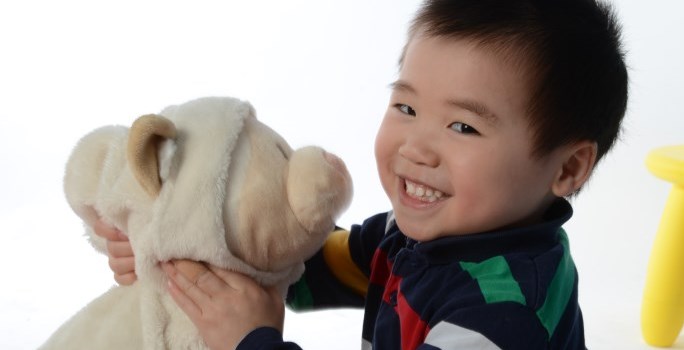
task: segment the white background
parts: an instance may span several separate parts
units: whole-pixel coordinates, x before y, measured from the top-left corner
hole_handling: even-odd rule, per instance
[[[252,101],[259,118],[283,135],[295,147],[316,143],[344,158],[355,182],[355,201],[339,223],[345,228],[389,207],[376,177],[372,148],[375,133],[387,103],[388,84],[394,80],[408,20],[418,5],[418,0],[232,1],[29,1],[0,3],[0,349],[33,349],[74,312],[114,284],[105,257],[95,253],[82,236],[81,224],[64,202],[61,185],[64,162],[77,139],[94,128],[109,124],[129,125],[138,115],[159,111],[167,105],[207,95],[231,95]],[[622,19],[631,77],[630,101],[622,139],[597,170],[593,180],[574,202],[577,214],[566,226],[580,275],[580,297],[585,319],[587,343],[591,349],[646,349],[639,332],[639,313],[647,260],[669,185],[648,173],[643,162],[649,150],[664,145],[684,143],[684,68],[684,1],[656,1],[622,0],[614,2]],[[361,311],[326,311],[306,314],[287,313],[285,337],[309,349],[351,349],[359,347]],[[676,347],[684,349],[684,339]]]

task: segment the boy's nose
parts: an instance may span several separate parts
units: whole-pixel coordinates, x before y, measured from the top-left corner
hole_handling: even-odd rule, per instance
[[[434,141],[426,137],[418,137],[414,136],[406,139],[399,149],[399,154],[404,158],[415,164],[431,167],[437,167],[439,164],[439,156],[434,150]]]

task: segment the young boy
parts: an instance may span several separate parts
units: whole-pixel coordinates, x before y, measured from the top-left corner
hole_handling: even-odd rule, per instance
[[[615,142],[626,107],[628,79],[619,40],[619,29],[610,9],[591,0],[427,0],[415,17],[400,63],[399,79],[393,83],[391,100],[376,139],[375,154],[381,183],[392,204],[392,211],[374,216],[349,231],[336,231],[318,254],[308,261],[305,276],[289,290],[288,301],[294,309],[351,306],[364,306],[363,349],[585,349],[583,323],[577,299],[578,276],[568,249],[567,236],[561,227],[572,215],[571,205],[563,198],[575,194],[587,180],[596,164]],[[298,348],[295,344],[282,342],[283,307],[277,294],[259,287],[247,277],[213,268],[191,275],[182,262],[163,265],[171,279],[170,293],[197,326],[211,349],[281,349]],[[134,279],[128,244],[111,238],[112,268],[126,284]],[[114,230],[99,227],[99,235],[116,237]]]

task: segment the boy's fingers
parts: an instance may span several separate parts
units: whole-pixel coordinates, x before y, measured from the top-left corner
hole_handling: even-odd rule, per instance
[[[162,268],[171,281],[177,286],[180,291],[192,300],[194,304],[201,308],[201,305],[206,305],[210,302],[211,296],[197,285],[195,281],[191,281],[187,278],[175,268],[173,263],[169,262],[162,263]]]
[[[120,285],[126,286],[128,285],[132,285],[137,279],[137,275],[134,273],[128,273],[123,275],[115,274],[114,277],[115,281]]]
[[[196,262],[191,260],[183,259],[176,260],[172,260],[170,263],[175,270],[180,273],[184,276],[189,280],[194,282],[198,280],[199,277],[208,271],[208,268],[202,263]]]
[[[266,290],[271,297],[275,300],[283,300],[284,296],[282,294],[278,289],[276,286],[269,286],[271,287],[267,287]]]
[[[106,246],[107,251],[110,256],[116,258],[131,257],[134,255],[131,244],[126,241],[107,241]]]
[[[99,236],[104,238],[110,241],[126,241],[129,239],[115,228],[98,219],[95,223],[93,229],[95,233]]]
[[[227,285],[233,289],[241,291],[248,287],[257,285],[257,283],[252,279],[240,273],[233,271],[225,270],[214,266],[210,266],[210,270],[217,276]]]
[[[122,275],[134,272],[135,261],[133,256],[128,257],[118,258],[110,258],[109,263],[110,269],[117,274]]]
[[[199,319],[202,315],[202,311],[200,307],[189,297],[185,294],[177,284],[170,278],[168,284],[168,289],[171,296],[181,309],[193,320]]]
[[[205,264],[189,260],[174,260],[172,263],[177,272],[183,275],[184,277],[210,296],[215,295],[226,287],[225,283],[208,268]]]

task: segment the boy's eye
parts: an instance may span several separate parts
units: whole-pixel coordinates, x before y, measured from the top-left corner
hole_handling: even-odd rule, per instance
[[[402,112],[402,113],[407,114],[413,116],[417,115],[416,114],[415,110],[411,107],[407,105],[403,104],[397,104],[394,106]]]
[[[474,134],[478,136],[479,132],[471,126],[467,124],[459,122],[454,122],[449,126],[451,129],[460,133],[467,134]]]

